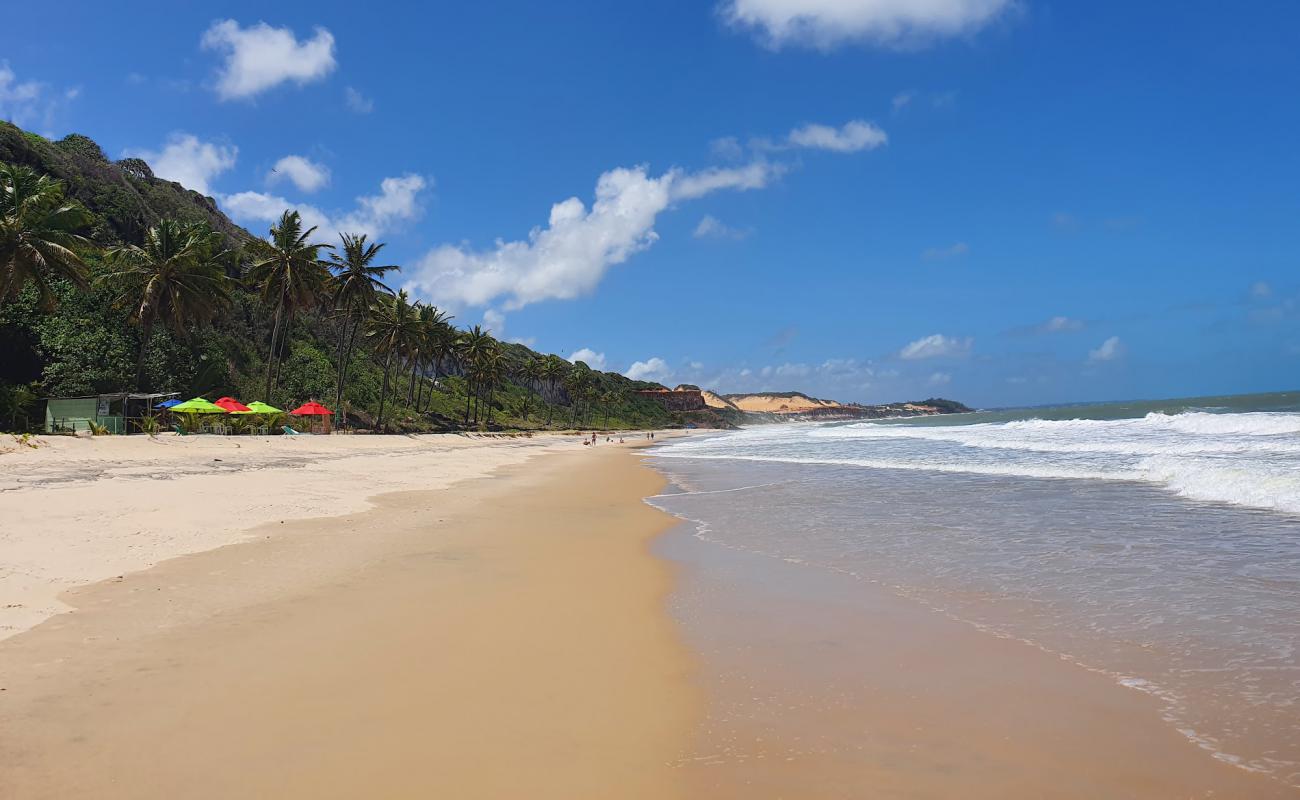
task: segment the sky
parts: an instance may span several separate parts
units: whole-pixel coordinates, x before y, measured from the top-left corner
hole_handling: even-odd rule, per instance
[[[285,208],[297,208],[326,242],[353,231],[381,241],[411,294],[510,340],[640,378],[734,392],[799,390],[844,401],[883,402],[945,395],[981,407],[1255,392],[1300,388],[1300,34],[1300,5],[1290,2],[1052,2],[1048,0],[741,0],[391,5],[320,1],[309,3],[173,2],[165,12],[93,2],[65,2],[56,27],[37,3],[6,9],[10,37],[0,44],[0,116],[49,137],[85,133],[112,158],[144,157],[156,173],[214,197],[227,214],[259,236]]]

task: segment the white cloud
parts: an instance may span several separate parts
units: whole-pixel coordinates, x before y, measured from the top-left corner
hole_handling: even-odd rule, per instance
[[[263,22],[244,28],[236,21],[227,19],[213,23],[202,36],[201,45],[204,50],[213,50],[225,53],[225,62],[219,72],[216,88],[221,100],[249,98],[290,80],[301,85],[323,78],[336,68],[333,35],[323,27],[316,27],[312,38],[299,42],[291,28],[274,28]]]
[[[477,252],[464,245],[443,245],[427,253],[412,271],[408,287],[416,293],[446,304],[485,305],[504,297],[506,311],[548,299],[570,299],[592,292],[609,269],[654,244],[658,237],[653,227],[659,214],[675,202],[693,199],[722,189],[745,190],[761,188],[781,172],[779,166],[760,161],[738,168],[714,168],[691,174],[675,169],[652,178],[643,167],[613,169],[599,176],[593,205],[589,208],[576,196],[553,204],[546,227],[533,227],[525,240],[497,241],[491,249]]]
[[[749,236],[752,230],[735,228],[725,224],[714,216],[706,214],[697,225],[693,233],[694,238],[730,239],[740,240]]]
[[[483,327],[499,339],[503,337],[505,333],[505,328],[506,318],[504,314],[494,309],[488,309],[484,310],[483,319]]]
[[[899,357],[906,360],[915,360],[939,357],[962,356],[968,354],[973,344],[973,339],[969,337],[964,339],[944,336],[940,334],[934,334],[917,340],[910,343],[899,352]]]
[[[951,381],[951,376],[949,373],[939,372],[934,372],[929,376],[927,383],[932,386],[941,386],[949,384]]]
[[[959,257],[968,254],[970,249],[968,245],[964,242],[958,242],[946,247],[936,247],[928,248],[922,252],[922,258],[926,260],[941,260]]]
[[[897,93],[891,100],[891,107],[894,113],[900,112],[910,104],[915,98],[916,93],[910,90]]]
[[[589,348],[581,348],[570,355],[567,360],[575,364],[580,361],[585,363],[591,368],[597,370],[604,371],[607,365],[605,353],[599,353]]]
[[[1258,281],[1251,286],[1251,296],[1261,299],[1270,297],[1273,291],[1271,285],[1263,281]]]
[[[744,157],[744,150],[736,136],[728,136],[713,140],[710,144],[710,151],[716,157],[727,160],[737,161]]]
[[[355,88],[350,86],[345,88],[345,101],[349,110],[359,114],[370,114],[374,109],[374,103],[372,99],[368,98]]]
[[[47,129],[52,126],[56,113],[65,104],[77,98],[81,92],[79,87],[70,88],[60,93],[51,93],[48,86],[42,82],[30,80],[20,81],[7,61],[0,60],[0,119],[5,119],[20,127],[31,129],[37,125]]]
[[[1082,321],[1064,316],[1055,316],[1038,326],[1038,331],[1045,333],[1065,332],[1081,330],[1084,326]]]
[[[309,193],[317,191],[327,185],[330,179],[330,171],[326,166],[297,155],[287,155],[278,160],[267,177],[267,183],[273,185],[287,179],[301,191]]]
[[[853,42],[889,47],[916,47],[934,40],[970,34],[990,23],[1014,4],[1013,0],[725,0],[719,8],[723,19],[734,26],[754,32],[765,45],[777,48],[793,43],[827,49]]]
[[[789,146],[825,150],[841,153],[851,153],[879,147],[887,143],[888,138],[885,132],[871,123],[861,120],[853,120],[838,128],[821,124],[807,124],[791,131],[787,138]]]
[[[690,174],[674,169],[662,177],[669,179],[672,201],[695,199],[716,191],[727,189],[745,191],[763,188],[775,178],[784,173],[784,166],[761,160],[756,160],[742,167],[726,168],[713,167]]]
[[[381,184],[379,194],[356,197],[357,207],[350,211],[338,214],[332,214],[309,204],[295,203],[283,197],[262,192],[246,191],[220,197],[221,205],[232,218],[242,222],[275,222],[286,209],[298,210],[306,227],[319,227],[315,241],[331,241],[340,233],[366,234],[372,238],[377,238],[403,222],[415,219],[422,213],[418,195],[429,185],[424,177],[412,173],[404,176],[384,178]]]
[[[630,368],[624,373],[629,379],[665,383],[671,378],[672,372],[669,366],[662,358],[652,357],[647,360],[634,362]]]
[[[161,151],[137,150],[127,150],[124,155],[140,158],[147,162],[156,177],[178,182],[187,188],[205,195],[212,194],[210,183],[215,177],[233,167],[236,162],[238,148],[233,145],[221,145],[202,141],[192,134],[177,132],[170,135]]]
[[[1112,336],[1107,339],[1096,349],[1089,352],[1088,362],[1095,363],[1112,361],[1120,358],[1124,356],[1126,352],[1126,347],[1118,336]]]
[[[797,378],[805,378],[814,372],[813,367],[803,363],[795,363],[787,362],[780,365],[763,367],[759,373],[761,377],[782,379]]]

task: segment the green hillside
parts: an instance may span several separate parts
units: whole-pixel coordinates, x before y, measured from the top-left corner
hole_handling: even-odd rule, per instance
[[[265,243],[226,218],[213,199],[153,176],[147,164],[135,158],[112,162],[90,138],[74,134],[53,142],[0,121],[0,165],[19,165],[59,181],[67,199],[88,212],[72,250],[84,265],[84,282],[50,279],[51,297],[44,303],[32,283],[0,302],[0,430],[28,430],[40,425],[41,398],[140,390],[266,401],[283,409],[313,398],[333,407],[340,360],[347,360],[343,404],[349,424],[369,429],[377,423],[386,363],[390,371],[383,428],[397,432],[472,428],[661,427],[710,419],[686,420],[633,393],[635,389],[658,386],[541,355],[519,344],[487,341],[493,365],[477,372],[455,341],[441,358],[430,358],[408,341],[387,348],[366,321],[349,358],[342,359],[340,345],[348,331],[327,283],[290,314],[270,365],[277,309],[253,267],[265,257]],[[219,235],[210,258],[226,275],[208,276],[228,288],[229,300],[210,315],[195,313],[178,326],[145,325],[131,313],[135,303],[111,251],[129,245],[144,246],[150,228],[168,220],[201,225]],[[0,231],[0,265],[11,242]],[[395,301],[383,295],[378,310],[393,309]],[[277,385],[267,396],[268,365]],[[137,384],[137,362],[145,345],[140,379]],[[400,275],[389,274],[388,284],[400,285]]]

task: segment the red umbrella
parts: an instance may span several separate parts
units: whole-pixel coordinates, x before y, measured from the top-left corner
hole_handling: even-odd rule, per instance
[[[229,396],[220,398],[214,402],[214,404],[229,412],[250,412],[250,408]]]
[[[333,412],[316,401],[311,401],[289,412],[291,415],[308,415],[333,416]]]

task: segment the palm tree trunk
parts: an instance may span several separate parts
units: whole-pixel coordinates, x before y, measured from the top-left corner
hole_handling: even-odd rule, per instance
[[[337,366],[335,403],[336,411],[340,408],[342,399],[345,376],[345,371],[346,364],[344,360],[348,338],[348,331],[350,319],[349,315],[344,315],[336,355],[336,362]]]
[[[470,404],[473,393],[473,387],[467,378],[466,385],[466,406],[464,420],[464,425],[468,426],[470,417]]]
[[[141,321],[141,340],[138,355],[135,385],[137,391],[143,391],[144,368],[146,355],[151,336],[153,321],[152,317]]]
[[[411,405],[414,399],[417,377],[419,361],[419,352],[417,349],[411,358],[411,373],[410,382],[408,387],[407,400],[407,405]]]
[[[271,392],[273,368],[276,350],[276,346],[280,329],[282,310],[282,304],[277,305],[274,321],[270,346],[267,358],[267,365],[265,385],[265,393],[266,398],[264,402],[270,403],[272,400]]]
[[[378,414],[376,421],[376,427],[381,433],[383,430],[383,418],[386,398],[389,388],[390,371],[393,352],[390,348],[385,360],[384,377],[381,390],[381,396]]]

